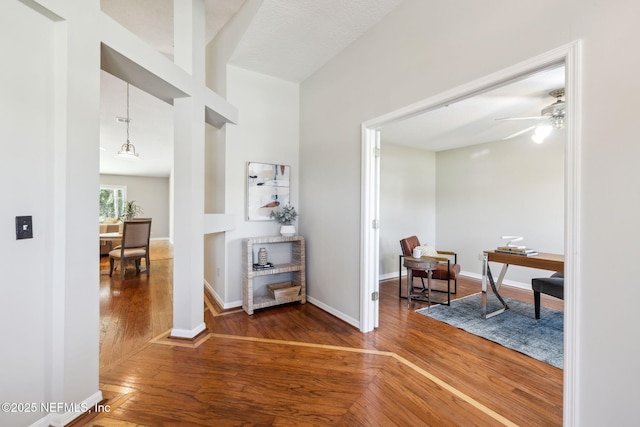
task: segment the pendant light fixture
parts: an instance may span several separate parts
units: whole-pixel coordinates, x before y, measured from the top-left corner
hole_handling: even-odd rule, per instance
[[[139,154],[137,153],[134,145],[130,142],[129,137],[129,127],[130,123],[129,108],[129,83],[127,83],[127,116],[124,120],[126,123],[127,136],[126,143],[122,145],[120,151],[118,151],[117,155],[119,158],[131,160],[136,160],[139,158]]]

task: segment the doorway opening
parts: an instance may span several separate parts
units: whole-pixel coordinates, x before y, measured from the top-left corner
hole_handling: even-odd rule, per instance
[[[380,135],[380,129],[384,126],[455,103],[518,80],[543,70],[565,65],[565,101],[567,105],[567,114],[565,120],[566,137],[565,146],[565,192],[564,209],[565,221],[564,238],[565,260],[565,299],[564,398],[564,417],[566,422],[574,419],[573,397],[577,390],[576,382],[578,366],[576,342],[579,332],[577,305],[579,276],[579,258],[577,254],[580,224],[578,208],[580,199],[579,140],[581,97],[580,42],[576,41],[493,74],[376,118],[362,124],[362,144],[361,191],[362,199],[360,283],[361,295],[361,311],[360,328],[364,333],[378,327],[378,305],[375,296],[379,291],[379,259]]]

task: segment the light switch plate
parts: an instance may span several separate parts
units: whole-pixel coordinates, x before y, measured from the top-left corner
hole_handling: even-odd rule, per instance
[[[16,228],[16,240],[24,239],[28,239],[33,238],[32,220],[32,216],[16,216],[15,220]]]

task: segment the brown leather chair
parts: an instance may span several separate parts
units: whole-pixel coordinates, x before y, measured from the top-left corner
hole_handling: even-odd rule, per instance
[[[447,280],[447,294],[457,294],[457,281],[460,271],[460,267],[457,263],[457,253],[452,251],[444,251],[438,250],[438,254],[443,256],[432,257],[439,261],[435,270],[432,270],[432,279],[443,280]],[[402,257],[407,256],[411,256],[414,248],[421,245],[417,236],[412,236],[400,240],[402,254],[400,257],[400,270],[402,263]],[[413,277],[420,277],[424,289],[424,280],[427,276],[427,272],[420,270],[413,270]],[[451,290],[451,282],[453,280],[454,284],[453,293]],[[401,286],[399,280],[399,294],[401,298]],[[450,261],[453,256],[453,263]]]

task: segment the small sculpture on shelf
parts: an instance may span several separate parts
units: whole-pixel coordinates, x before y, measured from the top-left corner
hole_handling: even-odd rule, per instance
[[[297,213],[294,207],[287,203],[281,210],[277,211],[275,210],[271,212],[270,217],[274,218],[277,222],[281,224],[280,234],[283,236],[294,236],[296,232],[295,226],[291,224],[297,217]]]
[[[258,262],[253,264],[253,270],[262,270],[274,268],[274,266],[272,263],[268,262],[268,256],[266,248],[263,247],[259,249],[257,254]]]
[[[264,248],[260,248],[258,252],[258,263],[261,267],[262,266],[266,265],[268,261],[267,256],[267,250],[263,247]]]

